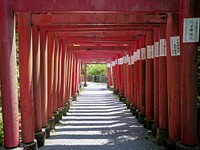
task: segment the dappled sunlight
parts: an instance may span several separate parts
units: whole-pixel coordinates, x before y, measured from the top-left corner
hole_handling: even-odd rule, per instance
[[[80,149],[81,150],[85,150],[89,149],[92,150],[99,149],[97,150],[110,149],[117,149],[124,150],[127,146],[134,150],[135,145],[141,149],[148,147],[157,147],[152,143],[145,139],[144,135],[147,131],[142,125],[138,123],[134,116],[132,116],[130,112],[122,102],[117,101],[111,93],[99,84],[95,84],[89,83],[82,94],[78,98],[76,102],[75,100],[67,113],[67,116],[63,116],[63,118],[58,126],[56,126],[55,132],[51,132],[51,138],[47,139],[44,147],[39,149],[49,150],[53,150],[58,148],[74,150]]]
[[[48,142],[47,141],[45,145],[54,145],[56,141],[56,145],[67,145],[65,146],[69,145],[67,146],[72,145],[76,146],[79,145],[104,145],[109,142],[109,139],[59,139],[53,140],[55,139],[49,139]]]

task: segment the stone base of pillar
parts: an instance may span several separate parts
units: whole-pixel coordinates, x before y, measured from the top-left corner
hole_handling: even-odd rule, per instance
[[[157,132],[157,144],[160,145],[166,146],[166,142],[168,139],[168,132],[160,129],[158,129]]]
[[[118,94],[119,100],[119,101],[123,101],[122,102],[126,100],[126,99],[123,94],[118,93],[120,94]]]
[[[81,95],[80,94],[80,90],[77,90],[77,96]]]
[[[49,125],[46,127],[42,129],[46,132],[46,136],[44,137],[49,138],[50,136],[51,127]]]
[[[51,130],[55,130],[55,118],[53,117],[50,119],[48,119],[48,125],[49,125]]]
[[[37,146],[40,147],[44,146],[45,141],[46,133],[45,131],[43,131],[35,133],[35,138],[37,142]]]
[[[20,147],[24,150],[38,150],[38,146],[39,147],[36,140],[35,140],[31,143],[25,143],[27,144],[23,143],[22,143]]]
[[[65,105],[65,107],[63,107],[62,114],[64,116],[68,115],[66,114],[68,110],[67,106],[68,108],[68,106]]]
[[[185,145],[182,144],[181,141],[177,141],[179,142],[176,142],[176,150],[200,150],[200,146],[195,146],[193,147]]]
[[[63,112],[63,108],[59,108],[59,112],[60,120],[62,120]]]
[[[136,110],[137,110],[135,106],[132,106],[132,115],[135,116],[136,116]]]
[[[130,109],[130,103],[127,99],[126,103],[127,109]]]
[[[60,119],[60,115],[58,111],[53,114],[53,115],[55,119],[55,123],[59,123]]]
[[[142,124],[144,123],[144,118],[147,116],[139,111],[138,114],[138,122]]]
[[[154,123],[154,121],[152,120],[147,120],[145,117],[144,120],[144,128],[152,130],[152,126]]]
[[[113,90],[113,94],[116,95],[120,94],[119,93],[119,91],[117,90]]]
[[[176,149],[176,144],[169,141],[171,140],[167,139],[165,149],[167,150],[171,150]]]
[[[68,102],[68,111],[72,105],[72,98],[70,98],[70,100]]]
[[[155,136],[157,136],[157,129],[159,128],[154,125],[152,125],[152,132],[153,136],[157,137]]]
[[[139,111],[140,110],[136,109],[135,114],[136,119],[138,119],[138,115]]]
[[[75,93],[73,96],[72,101],[76,101],[77,99],[78,93]]]
[[[134,104],[130,103],[130,112],[134,111],[133,110],[133,105]]]
[[[87,84],[84,84],[84,87],[87,87]]]

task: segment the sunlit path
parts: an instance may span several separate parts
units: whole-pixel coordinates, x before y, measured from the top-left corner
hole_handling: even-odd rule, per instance
[[[67,116],[64,116],[60,124],[62,125],[56,126],[56,131],[51,133],[51,137],[48,139],[46,139],[45,146],[42,147],[41,150],[58,150],[62,149],[71,150],[130,150],[155,149],[160,149],[157,145],[151,141],[146,139],[147,134],[147,130],[140,124],[137,121],[131,114],[124,104],[115,99],[111,92],[107,90],[105,84],[99,84],[89,83],[88,86],[82,92],[67,114]]]

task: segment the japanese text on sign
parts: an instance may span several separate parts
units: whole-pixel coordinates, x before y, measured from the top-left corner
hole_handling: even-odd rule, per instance
[[[137,60],[141,60],[140,55],[140,49],[138,49],[137,52]]]
[[[137,62],[137,57],[138,59],[137,52],[138,51],[134,52],[134,62]]]
[[[141,60],[145,60],[146,58],[146,49],[145,48],[141,48]]]
[[[199,42],[199,34],[200,30],[199,32],[200,24],[200,18],[186,18],[184,19],[184,23],[183,38],[183,43],[186,43]]]
[[[160,56],[166,56],[166,39],[160,39]]]
[[[154,45],[154,57],[159,57],[159,42],[155,42]]]
[[[153,46],[152,45],[148,45],[147,48],[147,59],[153,59]]]
[[[135,64],[134,63],[134,55],[132,55],[131,58],[131,65]]]
[[[170,37],[170,42],[171,52],[171,56],[179,56],[180,54],[180,37],[178,36],[174,36],[176,37]]]
[[[127,56],[127,59],[128,65],[131,65],[131,60],[129,56]]]

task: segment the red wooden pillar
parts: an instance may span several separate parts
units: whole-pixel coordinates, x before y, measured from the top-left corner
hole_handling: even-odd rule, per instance
[[[136,83],[137,87],[137,100],[138,114],[138,116],[141,108],[141,76],[140,78],[141,74],[141,59],[140,57],[141,53],[140,55],[141,42],[139,38],[137,41],[136,57],[137,75]]]
[[[74,93],[73,88],[73,82],[74,80],[73,81],[74,77],[74,72],[73,74],[74,67],[74,62],[75,64],[74,60],[74,57],[72,51],[71,53],[71,62],[70,75],[70,97],[74,94],[73,91]]]
[[[154,90],[153,79],[153,49],[152,44],[153,46],[153,32],[151,31],[147,31],[146,34],[146,41],[147,51],[146,68],[146,112],[147,128],[151,129],[152,125],[152,121],[154,118],[153,113],[153,109],[154,105],[153,103],[154,97],[153,88]]]
[[[48,120],[50,121],[52,120],[52,116],[54,111],[53,110],[53,100],[54,94],[53,89],[54,83],[53,85],[54,79],[54,66],[55,50],[55,39],[53,34],[49,34],[48,37]]]
[[[57,92],[58,78],[58,56],[59,52],[58,54],[59,50],[58,52],[59,45],[59,41],[56,37],[55,49],[54,64],[54,84],[53,82],[54,86],[53,90],[54,88],[53,92],[54,90],[53,99],[53,111],[54,113],[57,112]]]
[[[179,139],[180,141],[181,122],[180,110],[181,112],[180,92],[180,46],[179,27],[179,19],[178,15],[174,14],[168,14],[167,19],[166,34],[167,44],[166,42],[167,52],[167,70],[168,68],[167,76],[170,76],[170,80],[168,80],[168,126],[169,126],[168,130],[169,138],[169,144],[171,141],[175,149],[175,141],[176,143]],[[174,53],[176,50],[177,52],[178,53]],[[176,46],[175,50],[174,46]],[[179,49],[179,53],[177,50]]]
[[[47,113],[48,122],[49,127],[50,125],[50,130],[55,129],[55,118],[53,116],[54,111],[53,107],[54,103],[54,93],[55,95],[54,90],[54,67],[55,51],[55,36],[51,33],[49,33],[48,36],[48,73],[47,71],[48,75],[48,92],[47,90],[48,94],[47,96],[48,101],[47,101],[48,103],[47,108],[48,114]],[[46,136],[49,137],[49,135]]]
[[[159,29],[160,28],[156,27],[154,29],[154,124],[152,128],[152,131],[155,136],[157,135],[157,129],[159,126],[159,32],[160,34]]]
[[[137,45],[135,45],[133,50],[134,60],[133,68],[134,72],[134,90],[133,88],[134,92],[134,105],[136,109],[138,109],[138,105],[137,101],[138,103],[137,98],[138,98],[137,95],[137,89],[138,91],[137,87],[138,89],[137,84],[137,80],[138,76],[137,72],[138,74],[137,67],[136,57],[137,51]]]
[[[68,50],[67,53],[67,60],[66,58],[67,63],[66,76],[66,99],[68,102],[70,98],[69,94],[70,96],[69,89],[69,84],[70,70],[70,55]]]
[[[197,25],[192,21],[185,21],[185,36],[183,33],[184,29],[183,27],[185,18],[192,18],[197,16],[197,12],[198,1],[194,0],[181,0],[180,27],[181,39],[180,37],[181,44],[180,61],[180,65],[181,71],[180,69],[181,79],[181,143],[184,145],[193,146],[197,145],[198,141],[197,136],[197,50],[198,42],[200,41],[195,40],[195,38],[200,35],[194,31]],[[181,147],[180,142],[177,147]]]
[[[141,65],[140,63],[141,67],[140,65],[141,74],[140,76],[141,80],[140,82],[141,82],[140,84],[141,88],[140,86],[141,90],[140,88],[141,92],[141,100],[140,109],[141,113],[145,118],[145,102],[146,98],[145,89],[146,79],[145,81],[146,75],[146,70],[145,72],[146,68],[145,69],[146,65],[146,53],[145,42],[145,38],[144,36],[140,38],[141,42]]]
[[[62,46],[62,52],[61,67],[61,107],[65,108],[64,107],[66,102],[65,97],[65,83],[66,85],[65,79],[66,75],[65,74],[66,70],[65,72],[66,68],[66,62],[65,64],[66,60],[66,55],[65,44],[63,41]]]
[[[84,67],[84,86],[87,86],[87,64],[85,62]]]
[[[41,97],[41,87],[40,70],[40,56],[39,39],[39,30],[37,26],[33,26],[32,29],[33,48],[33,92],[34,104],[35,120],[34,118],[35,124],[35,132],[41,132],[42,128],[42,120]]]
[[[1,72],[0,70],[1,78],[1,88],[2,100],[3,122],[4,128],[3,126],[4,132],[4,147],[7,148],[14,148],[18,146],[19,144],[19,131],[18,110],[18,104],[17,83],[16,62],[16,57],[15,36],[15,24],[14,17],[12,11],[12,1],[10,0],[4,1],[6,0],[0,0],[0,27],[1,31],[0,36],[0,64]],[[8,109],[8,108],[12,108],[13,109]]]
[[[57,92],[57,108],[60,112],[61,104],[61,66],[62,52],[62,40],[59,41],[58,56],[58,67],[57,65],[58,69],[58,77]]]
[[[157,133],[158,139],[158,143],[164,145],[166,144],[166,140],[168,133],[168,108],[167,91],[167,80],[169,80],[169,75],[167,79],[167,72],[166,55],[166,36],[165,25],[162,25],[160,28],[160,41],[159,45],[160,45],[159,51],[160,49],[159,58],[159,132]]]
[[[22,142],[26,144],[33,143],[34,143],[34,112],[33,97],[33,93],[32,88],[33,90],[32,83],[32,57],[31,36],[31,29],[30,14],[28,13],[22,13],[18,14],[18,23],[19,43],[19,56],[20,76],[20,102],[21,114],[22,134]],[[36,143],[31,146],[36,147]]]
[[[138,92],[139,96],[138,94],[139,102],[139,108],[140,110],[138,116],[138,120],[140,123],[144,123],[145,113],[145,85],[144,87],[145,79],[145,70],[144,72],[145,67],[143,66],[145,66],[144,61],[146,58],[146,52],[144,46],[145,48],[145,39],[143,35],[141,38],[140,36],[138,48],[137,54],[138,52]]]
[[[40,40],[41,56],[41,100],[42,116],[42,127],[45,128],[48,126],[47,119],[47,66],[48,68],[47,63],[47,36],[46,31],[42,30],[40,32]]]

